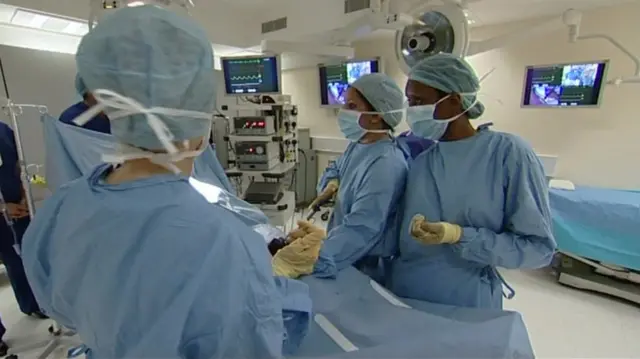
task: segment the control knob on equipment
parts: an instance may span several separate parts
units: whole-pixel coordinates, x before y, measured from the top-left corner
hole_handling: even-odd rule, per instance
[[[258,146],[257,148],[256,146],[256,152],[259,156],[260,155],[264,154],[264,148],[262,146]]]

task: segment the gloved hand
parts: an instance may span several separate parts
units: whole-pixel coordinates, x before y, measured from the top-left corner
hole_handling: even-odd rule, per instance
[[[313,233],[322,233],[326,236],[325,230],[321,227],[315,225],[308,221],[301,220],[297,222],[298,227],[290,232],[287,236],[287,242],[290,243],[307,235]]]
[[[306,233],[300,238],[294,239],[289,245],[278,251],[272,259],[272,266],[274,275],[295,279],[312,273],[316,262],[319,256],[322,242],[326,237],[326,232],[321,228],[305,221],[298,221],[298,233]]]
[[[335,179],[328,182],[324,189],[322,193],[315,198],[310,205],[308,209],[313,209],[320,204],[322,204],[334,198],[339,188],[339,180]]]
[[[429,223],[423,215],[418,214],[413,217],[411,222],[410,231],[411,236],[417,241],[427,245],[440,244],[450,244],[457,243],[460,239],[462,235],[462,228],[457,225],[445,222]]]

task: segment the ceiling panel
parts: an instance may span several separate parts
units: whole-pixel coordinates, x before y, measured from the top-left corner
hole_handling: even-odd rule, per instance
[[[471,0],[469,7],[470,16],[474,20],[476,25],[492,25],[539,17],[547,16],[558,15],[569,9],[587,10],[601,7],[612,6],[635,1],[636,0],[481,0],[477,1]]]

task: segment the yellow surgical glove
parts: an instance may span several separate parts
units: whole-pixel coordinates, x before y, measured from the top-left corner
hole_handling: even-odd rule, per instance
[[[297,222],[298,227],[290,232],[287,236],[287,242],[290,243],[309,234],[316,233],[326,235],[324,228],[317,226],[312,223],[308,221],[301,220]]]
[[[311,274],[320,253],[322,242],[326,237],[326,233],[323,229],[305,221],[298,221],[299,228],[295,230],[306,234],[300,238],[295,239],[287,246],[278,251],[272,259],[272,266],[274,275],[278,276],[282,276],[294,279]]]
[[[312,209],[320,204],[324,203],[334,198],[338,191],[339,187],[339,180],[335,179],[328,182],[324,189],[322,193],[316,197],[310,205],[309,208]]]
[[[412,219],[410,229],[410,235],[417,241],[427,245],[442,244],[450,244],[457,243],[460,239],[462,235],[462,228],[457,225],[445,222],[429,223],[423,215],[417,214]]]

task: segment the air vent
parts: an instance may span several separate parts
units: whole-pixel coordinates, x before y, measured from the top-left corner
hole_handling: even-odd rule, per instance
[[[283,17],[278,19],[262,23],[262,34],[273,32],[287,28],[287,17]]]
[[[344,10],[345,14],[346,14],[366,9],[369,9],[371,6],[371,0],[345,0],[344,5],[345,3]]]

